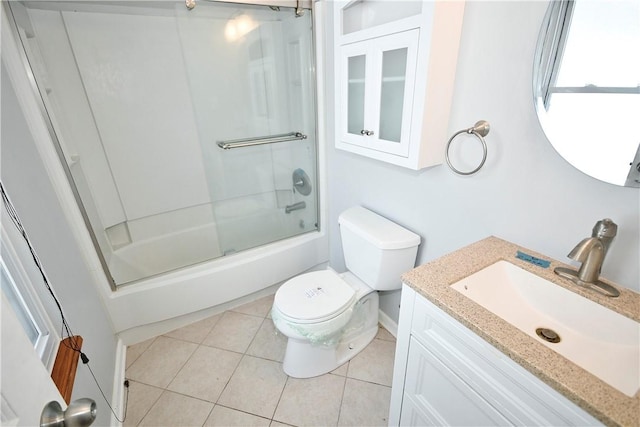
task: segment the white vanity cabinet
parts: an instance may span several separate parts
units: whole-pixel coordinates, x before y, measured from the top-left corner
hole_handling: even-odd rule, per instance
[[[391,2],[360,0],[334,3],[336,95],[336,148],[348,151],[415,170],[442,163],[447,137],[448,118],[450,109],[464,7],[464,1],[397,1]]]
[[[403,285],[395,361],[389,426],[499,425],[601,425],[600,422],[485,341],[406,285]]]

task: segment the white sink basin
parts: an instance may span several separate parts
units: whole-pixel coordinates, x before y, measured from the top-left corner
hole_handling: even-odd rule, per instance
[[[499,261],[470,276],[455,283],[451,287],[519,329],[628,396],[633,397],[640,389],[640,323],[617,313],[506,261]],[[552,329],[560,338],[559,342],[551,343],[536,334],[538,328]]]

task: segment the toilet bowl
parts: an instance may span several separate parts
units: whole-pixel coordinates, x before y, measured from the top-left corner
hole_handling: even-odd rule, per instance
[[[377,291],[399,289],[401,285],[400,275],[413,267],[420,239],[417,235],[386,219],[361,207],[355,207],[344,212],[339,216],[339,221],[345,259],[348,271],[340,274],[331,269],[306,273],[288,280],[276,292],[272,313],[272,319],[277,330],[288,338],[283,368],[287,375],[298,378],[307,378],[324,374],[337,368],[352,358],[368,345],[377,335],[379,298]]]
[[[277,329],[288,338],[283,368],[287,375],[298,378],[307,378],[317,376],[332,371],[348,361],[374,339],[378,329],[378,294],[349,272],[341,274],[329,269],[303,274],[285,283],[276,294],[272,311],[272,318]]]

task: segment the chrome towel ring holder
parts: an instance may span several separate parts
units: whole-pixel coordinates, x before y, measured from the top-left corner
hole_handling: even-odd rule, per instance
[[[487,146],[484,137],[489,133],[490,127],[489,123],[484,120],[477,121],[473,127],[456,132],[449,140],[446,147],[445,157],[448,165],[452,171],[460,175],[470,175],[475,173],[480,169],[481,169],[485,162],[487,157]],[[459,135],[465,133],[472,134],[478,138],[483,147],[483,156],[479,165],[474,169],[470,171],[461,171],[455,168],[452,164],[449,157],[449,152],[452,141]]]

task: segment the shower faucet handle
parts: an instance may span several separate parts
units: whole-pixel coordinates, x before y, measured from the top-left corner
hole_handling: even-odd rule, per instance
[[[293,187],[301,194],[305,196],[309,195],[312,190],[311,182],[309,177],[303,169],[298,168],[293,172],[292,177]]]

